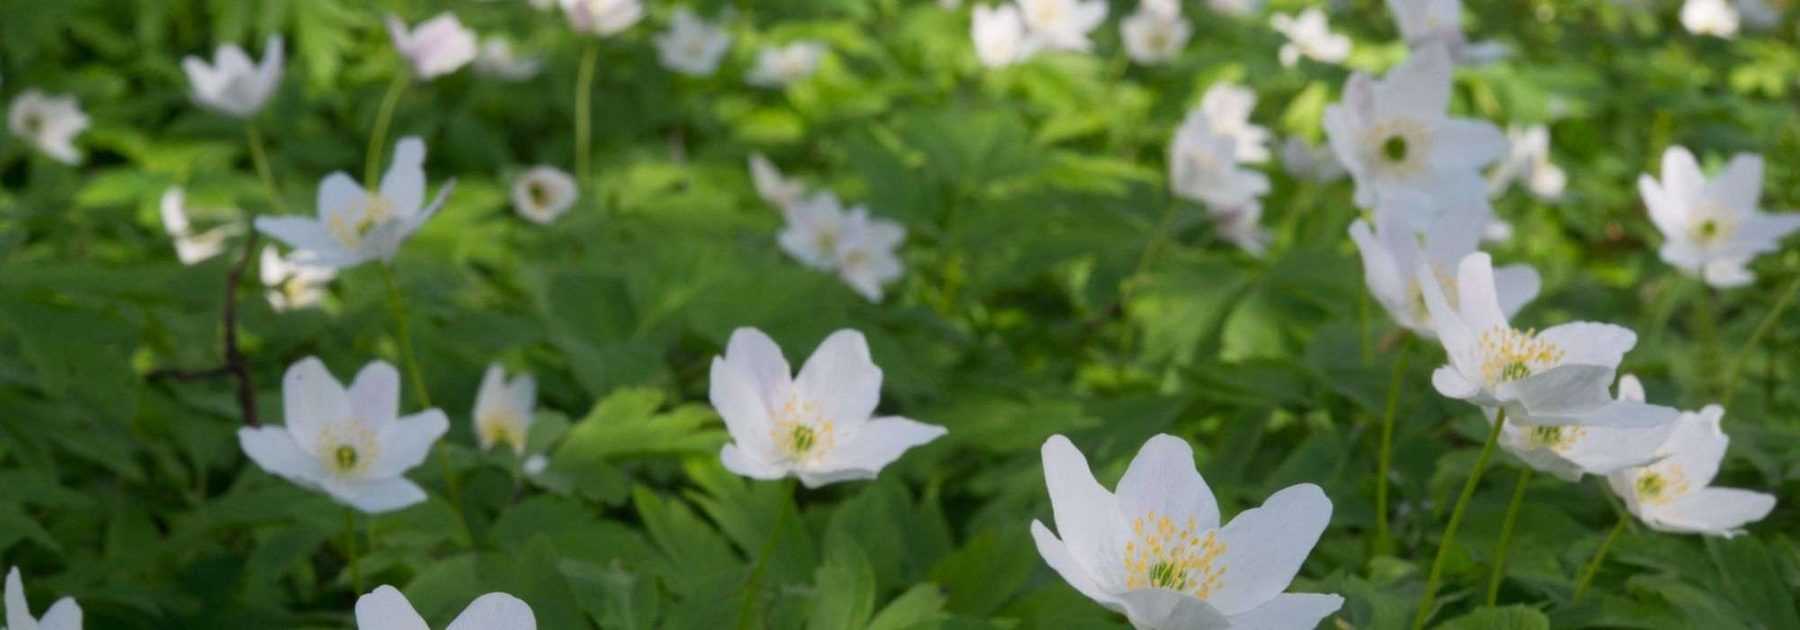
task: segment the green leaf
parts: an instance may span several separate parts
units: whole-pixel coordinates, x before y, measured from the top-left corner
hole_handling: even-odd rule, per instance
[[[810,630],[829,630],[866,627],[873,612],[875,589],[875,576],[862,549],[849,534],[827,536],[827,549],[824,563],[816,571],[815,587],[817,595],[807,626]]]
[[[1483,607],[1463,616],[1447,621],[1441,625],[1437,626],[1438,630],[1550,630],[1549,619],[1541,612],[1525,605],[1513,605],[1502,607]]]
[[[940,588],[933,584],[925,583],[916,585],[892,601],[875,616],[865,630],[907,630],[935,624],[949,618],[943,611],[946,599]]]

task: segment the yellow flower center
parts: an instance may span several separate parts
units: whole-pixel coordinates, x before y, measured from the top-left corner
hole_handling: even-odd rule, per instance
[[[1690,486],[1680,466],[1672,463],[1666,463],[1651,468],[1639,475],[1634,484],[1639,503],[1653,505],[1664,505],[1686,494]]]
[[[1585,430],[1581,428],[1572,426],[1557,426],[1542,425],[1531,427],[1528,438],[1532,445],[1562,453],[1572,448],[1585,436]]]
[[[796,398],[791,398],[776,413],[774,426],[771,430],[771,440],[784,457],[790,461],[802,463],[817,462],[835,447],[835,428],[832,420],[823,416],[815,402]]]
[[[1410,176],[1424,169],[1426,164],[1422,156],[1427,154],[1430,147],[1428,129],[1412,119],[1399,118],[1383,121],[1370,130],[1366,144],[1368,163],[1377,165],[1383,172],[1396,176]]]
[[[1132,520],[1133,539],[1126,543],[1123,561],[1127,576],[1127,588],[1161,588],[1183,592],[1205,601],[1220,585],[1226,568],[1215,564],[1227,547],[1217,540],[1217,530],[1198,531],[1196,523],[1192,517],[1180,528],[1168,517],[1152,511]]]
[[[352,419],[347,419],[336,424],[325,426],[318,437],[318,456],[328,472],[339,477],[360,477],[380,453],[377,436],[360,422]]]
[[[1479,341],[1483,357],[1481,368],[1483,378],[1489,386],[1520,380],[1560,363],[1564,355],[1563,351],[1554,344],[1537,338],[1534,330],[1522,331],[1506,327],[1496,327],[1481,334]]]
[[[1728,212],[1718,206],[1710,204],[1700,207],[1698,213],[1701,218],[1690,227],[1690,239],[1701,245],[1709,245],[1730,239],[1735,233],[1738,227],[1737,223]]]
[[[502,409],[490,409],[482,412],[477,419],[478,430],[481,444],[490,446],[495,444],[504,443],[521,450],[526,445],[522,417],[510,410]]]
[[[393,219],[394,211],[392,203],[380,195],[370,195],[365,198],[360,206],[341,212],[332,214],[328,219],[327,228],[344,246],[354,248],[374,229]]]

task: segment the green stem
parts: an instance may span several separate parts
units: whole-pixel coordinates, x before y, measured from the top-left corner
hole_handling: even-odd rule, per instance
[[[1735,391],[1740,373],[1750,354],[1773,327],[1776,322],[1800,291],[1800,276],[1796,276],[1768,313],[1757,326],[1740,351],[1734,355],[1729,368],[1725,371],[1725,384],[1721,399],[1723,405],[1729,408],[1732,396]]]
[[[1717,291],[1703,285],[1703,297],[1695,302],[1694,318],[1698,336],[1702,345],[1700,352],[1700,373],[1704,380],[1705,389],[1723,394],[1723,383],[1717,379],[1722,372],[1719,351],[1721,345],[1717,310],[1720,303],[1720,296]]]
[[[1592,583],[1594,578],[1603,564],[1610,547],[1627,526],[1629,518],[1627,514],[1621,513],[1617,523],[1603,540],[1593,557],[1583,571],[1577,582],[1576,588],[1573,595],[1573,601],[1579,602]]]
[[[400,97],[409,81],[408,75],[403,71],[395,74],[381,103],[366,155],[364,188],[373,189],[378,185],[382,153],[385,146],[385,137],[388,131],[394,111]]]
[[[1502,524],[1501,536],[1496,546],[1492,568],[1485,601],[1487,606],[1496,606],[1498,592],[1506,570],[1506,565],[1518,512],[1530,481],[1533,475],[1534,469],[1527,465],[1522,466]]]
[[[745,585],[736,627],[740,630],[752,629],[763,577],[766,572],[770,559],[774,553],[787,519],[787,514],[792,503],[793,488],[792,481],[782,481],[787,499],[778,508],[777,519]]]
[[[270,198],[272,206],[279,212],[285,213],[286,209],[284,199],[281,194],[272,173],[263,140],[258,126],[252,121],[246,127],[249,151],[255,169]]]
[[[1393,433],[1399,397],[1408,357],[1411,341],[1409,336],[1403,340],[1393,368],[1381,427],[1378,460],[1378,474],[1376,494],[1376,537],[1373,548],[1376,556],[1390,555],[1393,551],[1388,508]]]
[[[363,583],[356,542],[356,513],[354,508],[345,508],[346,520],[345,539],[347,562],[351,575],[354,592],[360,596],[363,592]]]
[[[391,265],[384,264],[380,266],[388,294],[389,304],[395,327],[394,331],[403,364],[407,372],[419,406],[423,408],[431,408],[430,396],[414,353],[411,341],[408,311],[404,297],[395,278]]]
[[[581,186],[586,186],[590,174],[591,148],[591,98],[592,84],[600,50],[598,42],[589,44],[584,53],[578,70],[576,100],[575,128],[576,140],[574,161],[576,177]]]
[[[1431,613],[1445,564],[1468,505],[1486,468],[1505,422],[1505,408],[1500,408],[1482,449],[1454,507],[1450,520],[1446,526],[1429,572],[1424,592],[1412,626],[1414,630],[1421,630]]]

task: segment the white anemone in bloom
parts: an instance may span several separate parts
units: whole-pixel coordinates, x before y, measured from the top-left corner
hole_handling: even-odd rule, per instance
[[[1150,438],[1132,461],[1113,494],[1097,482],[1083,454],[1064,436],[1054,435],[1041,447],[1044,472],[1057,532],[1053,533],[1039,520],[1030,527],[1041,557],[1074,589],[1107,608],[1125,614],[1135,628],[1165,630],[1312,628],[1343,605],[1342,596],[1285,592],[1329,522],[1332,509],[1330,500],[1316,484],[1298,484],[1275,493],[1261,507],[1245,510],[1224,525],[1211,490],[1195,468],[1193,453],[1187,442],[1167,434]]]
[[[1312,7],[1296,15],[1276,14],[1271,18],[1271,26],[1288,40],[1279,51],[1279,59],[1283,66],[1293,67],[1303,56],[1327,64],[1341,64],[1347,59],[1353,44],[1348,36],[1331,32],[1327,16],[1319,7]]]
[[[827,337],[794,377],[780,348],[764,333],[751,327],[734,330],[724,356],[712,360],[709,399],[724,421],[732,440],[721,451],[722,464],[733,472],[750,478],[770,480],[793,475],[810,488],[841,481],[872,478],[907,450],[945,435],[945,428],[895,416],[872,417],[880,397],[883,373],[873,362],[864,336],[855,330],[840,330]]]
[[[297,256],[283,257],[274,246],[265,246],[261,253],[259,268],[259,278],[267,289],[266,296],[273,310],[282,311],[309,307],[319,303],[326,294],[325,287],[336,275],[332,268],[315,265],[299,260]]]
[[[752,85],[771,88],[780,88],[803,80],[811,76],[818,68],[826,49],[825,45],[812,41],[796,41],[783,46],[768,46],[759,51],[754,66],[745,80]]]
[[[284,57],[283,40],[278,36],[271,36],[265,46],[264,57],[260,66],[253,64],[247,53],[234,43],[217,47],[212,65],[195,56],[184,57],[182,67],[192,87],[194,100],[204,107],[223,114],[239,118],[248,118],[261,110],[280,82]]]
[[[1249,121],[1254,110],[1257,98],[1256,93],[1247,87],[1229,82],[1220,82],[1211,85],[1203,95],[1198,111],[1215,133],[1232,138],[1235,144],[1234,151],[1235,159],[1240,162],[1259,163],[1266,161],[1270,155],[1267,145],[1270,135],[1268,130]]]
[[[1446,114],[1451,94],[1451,66],[1445,49],[1437,45],[1414,50],[1411,58],[1378,80],[1359,71],[1347,82],[1341,102],[1327,106],[1323,121],[1331,146],[1356,183],[1356,204],[1372,208],[1379,195],[1397,191],[1416,191],[1435,198],[1456,198],[1460,195],[1485,193],[1486,185],[1479,170],[1501,156],[1506,150],[1504,134],[1493,124],[1474,120],[1449,118]]]
[[[543,64],[540,58],[523,56],[515,52],[510,42],[502,37],[488,37],[483,40],[477,56],[474,61],[474,68],[478,73],[508,81],[523,81],[533,78],[541,71]]]
[[[1033,55],[1039,47],[1039,42],[1029,35],[1018,7],[1010,3],[996,6],[976,6],[973,11],[971,25],[971,35],[978,58],[985,67],[998,68],[1021,62]]]
[[[1107,11],[1106,0],[1015,0],[1027,31],[1046,48],[1056,50],[1086,51],[1093,45],[1088,35],[1104,21]]]
[[[1677,419],[1672,433],[1656,452],[1657,460],[1646,466],[1622,470],[1607,477],[1612,491],[1623,500],[1630,511],[1652,529],[1665,532],[1690,533],[1729,537],[1741,533],[1744,526],[1768,516],[1777,501],[1773,495],[1746,490],[1711,486],[1730,443],[1720,426],[1724,411],[1720,405],[1710,405],[1697,412],[1683,412]]]
[[[1241,145],[1238,139],[1218,132],[1206,112],[1200,109],[1190,111],[1177,131],[1170,148],[1169,179],[1172,190],[1176,195],[1221,209],[1234,209],[1253,203],[1269,190],[1269,181],[1263,173],[1240,167],[1238,157]]]
[[[844,233],[847,216],[841,202],[834,193],[824,191],[806,197],[783,208],[786,225],[777,238],[778,244],[798,261],[816,270],[827,271],[834,268],[838,249]]]
[[[1123,19],[1120,24],[1121,37],[1127,54],[1133,61],[1147,65],[1167,62],[1178,56],[1187,45],[1192,34],[1192,26],[1179,11],[1178,5],[1149,0],[1140,2],[1137,11]]]
[[[416,137],[405,137],[397,143],[393,164],[382,178],[379,191],[366,191],[343,171],[331,173],[321,182],[317,199],[317,218],[295,217],[259,217],[254,224],[258,230],[303,252],[311,264],[335,268],[346,268],[372,260],[390,261],[402,243],[442,206],[454,185],[454,181],[446,183],[429,205],[424,205],[426,184],[423,167],[426,145]]]
[[[1509,149],[1507,156],[1488,174],[1489,192],[1496,195],[1502,193],[1517,180],[1523,179],[1528,191],[1537,198],[1547,201],[1554,201],[1561,197],[1567,182],[1565,172],[1550,160],[1550,140],[1548,128],[1541,124],[1528,127],[1512,127],[1507,130]]]
[[[1680,11],[1680,20],[1686,30],[1694,34],[1730,38],[1737,34],[1740,24],[1740,17],[1736,7],[1728,0],[1686,0]]]
[[[1664,261],[1688,273],[1701,276],[1710,285],[1723,288],[1747,285],[1755,279],[1745,266],[1756,256],[1778,249],[1781,240],[1800,227],[1800,214],[1769,214],[1758,211],[1764,170],[1763,158],[1752,154],[1736,154],[1721,173],[1708,180],[1692,154],[1685,148],[1677,146],[1664,151],[1660,182],[1646,174],[1639,177],[1639,189],[1651,218],[1666,239],[1659,252]]]
[[[1295,178],[1321,183],[1327,183],[1343,177],[1346,172],[1329,145],[1313,146],[1300,136],[1290,136],[1282,143],[1281,158],[1284,169]]]
[[[338,502],[370,514],[394,511],[425,501],[428,496],[403,474],[424,461],[434,443],[449,429],[446,414],[435,408],[405,417],[398,417],[400,378],[394,367],[382,360],[365,365],[347,391],[317,358],[308,357],[289,367],[283,379],[285,425],[239,429],[239,442],[246,455],[264,470],[306,488],[322,491]]]
[[[172,187],[164,193],[159,203],[160,216],[165,232],[173,241],[178,260],[185,265],[192,265],[218,255],[223,249],[225,239],[234,232],[230,226],[222,226],[195,234],[188,218],[185,193],[180,187]]]
[[[598,36],[610,36],[621,32],[636,24],[644,16],[641,0],[560,0],[561,7],[572,28],[579,33]]]
[[[773,163],[760,153],[755,153],[750,156],[748,163],[755,189],[760,197],[775,207],[784,211],[801,201],[806,193],[805,185],[796,179],[786,177]]]
[[[902,276],[905,268],[895,252],[905,239],[905,229],[898,223],[869,215],[865,206],[852,207],[845,215],[835,253],[835,264],[839,277],[855,291],[872,302],[880,302],[883,297],[883,287]]]
[[[4,603],[6,618],[6,627],[10,630],[82,630],[82,609],[72,597],[64,597],[55,602],[41,618],[35,618],[31,613],[26,600],[20,572],[17,568],[12,567],[5,578],[4,593]]]
[[[503,367],[498,364],[490,364],[480,385],[472,415],[475,433],[480,447],[485,450],[503,442],[511,446],[518,455],[524,454],[536,404],[536,382],[530,375],[520,375],[508,381]]]
[[[1387,0],[1388,7],[1395,18],[1402,36],[1408,45],[1416,50],[1434,45],[1444,45],[1454,62],[1465,64],[1479,64],[1500,60],[1511,53],[1507,46],[1496,42],[1469,43],[1461,27],[1462,0]]]
[[[1460,263],[1456,283],[1457,301],[1453,306],[1435,272],[1423,265],[1418,271],[1431,321],[1451,362],[1433,372],[1432,383],[1440,394],[1487,408],[1505,410],[1507,422],[1529,426],[1558,425],[1649,428],[1670,421],[1675,410],[1628,400],[1615,400],[1608,391],[1623,355],[1637,343],[1634,331],[1615,325],[1589,322],[1566,323],[1540,332],[1513,328],[1498,298],[1493,267],[1488,254],[1478,252],[1465,257]]]
[[[536,630],[537,624],[530,606],[516,597],[503,593],[489,593],[476,599],[447,626],[445,630]],[[400,591],[391,586],[384,585],[360,597],[354,606],[358,630],[431,630],[426,622]]]
[[[12,133],[55,160],[70,165],[81,164],[83,157],[82,152],[74,146],[74,139],[89,126],[90,120],[73,96],[51,96],[35,89],[27,89],[13,99],[8,112],[8,124]]]
[[[541,165],[532,168],[515,177],[512,185],[511,200],[515,210],[519,215],[535,223],[547,224],[558,218],[572,207],[578,196],[578,186],[573,177],[567,173],[552,166]]]
[[[1447,295],[1457,295],[1457,270],[1462,260],[1475,251],[1491,212],[1483,201],[1458,205],[1432,219],[1424,232],[1417,231],[1410,216],[1418,212],[1404,206],[1421,203],[1417,197],[1389,198],[1374,214],[1374,226],[1362,218],[1354,222],[1348,230],[1361,255],[1366,283],[1371,294],[1397,324],[1427,339],[1436,339],[1436,333],[1431,314],[1426,304],[1418,270],[1423,266],[1444,286]],[[1503,315],[1510,317],[1536,296],[1541,284],[1538,274],[1529,265],[1519,264],[1495,269],[1493,275],[1498,302]]]
[[[1502,447],[1532,467],[1567,481],[1579,481],[1584,474],[1608,475],[1630,467],[1647,465],[1659,458],[1657,451],[1677,425],[1673,414],[1664,411],[1665,423],[1645,428],[1586,427],[1550,425],[1527,426],[1510,423],[1503,427],[1499,442]],[[1624,375],[1618,382],[1618,399],[1641,403],[1645,401],[1644,387],[1634,376]]]
[[[662,65],[673,71],[694,76],[708,76],[716,71],[724,55],[728,51],[731,37],[723,28],[705,21],[687,7],[683,6],[675,10],[669,30],[656,36],[655,42]]]
[[[464,26],[453,13],[445,12],[434,17],[409,30],[401,19],[392,15],[387,16],[387,26],[397,51],[407,60],[414,76],[421,80],[428,80],[454,72],[474,60],[479,52],[475,34]]]

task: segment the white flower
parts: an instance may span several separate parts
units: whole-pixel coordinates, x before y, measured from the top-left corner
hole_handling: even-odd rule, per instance
[[[396,16],[387,16],[387,25],[397,51],[408,61],[414,76],[421,80],[427,80],[454,72],[475,59],[477,55],[477,42],[475,34],[464,26],[453,13],[445,12],[424,22],[409,31],[405,23]]]
[[[661,62],[665,67],[673,71],[694,76],[708,76],[715,72],[730,44],[730,36],[724,29],[709,23],[699,17],[688,8],[684,6],[676,8],[670,30],[655,36],[655,42]]]
[[[1025,24],[1018,8],[1010,4],[995,6],[974,6],[971,24],[971,34],[979,60],[987,67],[996,68],[1022,62],[1034,54],[1039,46],[1039,42],[1027,34]]]
[[[1296,15],[1276,14],[1271,18],[1271,26],[1286,37],[1288,41],[1279,51],[1279,57],[1283,66],[1294,66],[1302,56],[1329,64],[1341,64],[1349,57],[1352,43],[1348,36],[1331,32],[1326,14],[1320,8],[1312,7]]]
[[[165,232],[173,241],[179,261],[186,265],[192,265],[217,255],[223,250],[224,240],[235,231],[229,226],[222,226],[197,234],[193,232],[187,215],[184,191],[179,187],[173,187],[164,192],[160,202],[160,216]]]
[[[1178,11],[1168,12],[1153,1],[1140,2],[1138,11],[1120,21],[1121,34],[1127,54],[1132,60],[1145,65],[1167,62],[1177,57],[1186,46],[1192,34],[1192,26]]]
[[[1433,372],[1432,383],[1440,394],[1487,408],[1504,409],[1507,421],[1527,426],[1558,425],[1647,428],[1669,421],[1675,410],[1627,400],[1614,400],[1608,390],[1624,354],[1636,344],[1635,332],[1616,325],[1587,322],[1563,323],[1540,332],[1512,328],[1499,300],[1490,256],[1477,252],[1466,257],[1460,262],[1456,284],[1457,302],[1453,307],[1434,271],[1423,265],[1418,271],[1431,321],[1451,362]]]
[[[864,335],[854,330],[840,330],[830,335],[806,362],[797,376],[793,376],[781,350],[768,336],[753,327],[734,330],[724,356],[712,360],[709,399],[724,421],[732,440],[721,451],[722,464],[734,473],[757,479],[778,479],[793,474],[809,488],[846,480],[871,479],[908,449],[930,442],[946,433],[945,428],[895,416],[871,417],[879,401],[883,373],[872,361]]]
[[[1737,10],[1729,0],[1686,0],[1680,11],[1680,21],[1690,33],[1728,38],[1735,36],[1739,28],[1740,19]]]
[[[477,442],[486,451],[501,441],[509,444],[518,455],[524,454],[536,403],[536,382],[530,375],[521,375],[508,382],[504,369],[498,364],[490,364],[481,383],[472,415]]]
[[[533,612],[525,602],[505,593],[489,593],[476,599],[447,626],[445,630],[536,630],[537,625]],[[391,586],[383,585],[358,599],[354,608],[358,630],[429,630],[429,626],[400,591]]]
[[[527,457],[522,464],[522,471],[529,476],[534,476],[541,475],[548,468],[549,462],[548,458],[541,454],[534,454]]]
[[[567,173],[552,166],[541,165],[532,168],[514,178],[511,194],[511,200],[515,210],[521,216],[538,224],[547,224],[555,220],[572,207],[578,196],[578,186],[573,177]]]
[[[1208,0],[1208,6],[1214,12],[1231,16],[1242,17],[1253,14],[1261,10],[1265,0]]]
[[[1488,175],[1489,193],[1495,195],[1504,192],[1516,179],[1523,178],[1529,191],[1541,200],[1554,201],[1561,197],[1567,181],[1565,172],[1549,160],[1550,142],[1548,128],[1542,124],[1529,127],[1511,127],[1507,131],[1509,149],[1507,155]]]
[[[1259,163],[1266,161],[1270,154],[1267,145],[1269,138],[1268,130],[1249,121],[1257,99],[1255,92],[1246,87],[1230,82],[1219,82],[1210,86],[1203,96],[1198,110],[1215,133],[1233,138],[1235,159],[1240,162]]]
[[[1253,202],[1269,191],[1269,181],[1263,173],[1239,167],[1238,160],[1240,145],[1238,139],[1216,132],[1205,111],[1197,109],[1190,111],[1177,131],[1170,148],[1169,179],[1172,190],[1176,195],[1218,208],[1238,208]]]
[[[1717,176],[1707,179],[1690,151],[1675,145],[1664,152],[1660,182],[1646,174],[1640,176],[1639,189],[1651,218],[1666,239],[1659,253],[1664,261],[1688,273],[1702,276],[1709,285],[1724,288],[1746,285],[1755,279],[1745,266],[1756,256],[1778,249],[1781,240],[1800,227],[1800,214],[1768,214],[1757,209],[1761,194],[1764,165],[1762,157],[1751,154],[1737,154]]]
[[[1567,481],[1579,481],[1584,474],[1608,475],[1626,468],[1648,464],[1657,459],[1657,451],[1677,425],[1673,415],[1665,412],[1666,421],[1656,426],[1645,428],[1583,427],[1549,425],[1525,426],[1509,423],[1502,428],[1499,445],[1532,467]],[[1618,399],[1641,403],[1646,399],[1642,385],[1634,376],[1624,375],[1618,382]]]
[[[1453,199],[1460,195],[1485,193],[1486,185],[1479,170],[1501,156],[1506,149],[1504,136],[1496,126],[1482,121],[1449,118],[1446,114],[1451,94],[1451,66],[1445,49],[1436,45],[1415,50],[1410,58],[1379,81],[1361,72],[1354,74],[1345,88],[1341,102],[1326,106],[1324,124],[1331,146],[1356,183],[1356,204],[1372,208],[1380,194],[1396,191],[1416,191],[1438,199]]]
[[[1444,45],[1452,60],[1460,64],[1480,64],[1496,61],[1510,55],[1509,47],[1497,42],[1470,43],[1461,28],[1462,0],[1387,0],[1388,7],[1395,17],[1403,38],[1415,51],[1435,45]]]
[[[835,268],[838,248],[843,236],[847,217],[841,203],[834,193],[825,191],[803,198],[782,208],[787,225],[777,238],[782,249],[807,266],[824,272]]]
[[[637,23],[643,16],[643,8],[640,0],[559,0],[563,10],[573,29],[580,33],[599,36],[610,36],[626,30]]]
[[[81,151],[74,146],[74,139],[90,125],[89,117],[82,112],[74,96],[51,96],[35,89],[27,89],[13,100],[9,108],[8,121],[11,132],[55,160],[70,165],[80,164],[83,158]]]
[[[1113,494],[1096,481],[1084,456],[1067,438],[1055,434],[1041,447],[1045,478],[1057,531],[1053,533],[1039,520],[1030,527],[1040,555],[1071,587],[1110,610],[1121,612],[1138,629],[1172,630],[1312,628],[1343,605],[1342,596],[1285,592],[1328,524],[1333,506],[1317,485],[1300,483],[1277,492],[1260,507],[1246,510],[1222,526],[1219,507],[1204,479],[1195,469],[1192,450],[1184,440],[1168,435],[1155,435],[1138,451]]]
[[[346,173],[332,172],[321,183],[318,195],[317,218],[295,217],[259,217],[254,224],[258,230],[305,253],[308,263],[334,268],[346,268],[371,260],[390,261],[404,241],[442,206],[455,182],[446,183],[429,205],[423,205],[426,185],[423,164],[427,147],[417,137],[405,137],[397,143],[394,161],[381,180],[379,192],[367,192]]]
[[[904,268],[895,251],[904,240],[906,231],[900,224],[885,219],[869,217],[866,207],[858,206],[852,208],[845,214],[835,253],[835,264],[839,277],[855,291],[872,302],[881,302],[884,286],[903,275]]]
[[[755,65],[745,79],[749,83],[760,87],[780,88],[810,77],[817,69],[827,48],[822,44],[811,41],[796,41],[783,46],[764,47],[758,54]]]
[[[1087,35],[1104,21],[1107,11],[1106,0],[1015,0],[1026,28],[1032,37],[1048,49],[1059,50],[1086,51],[1093,45]]]
[[[1741,533],[1744,526],[1768,516],[1777,500],[1769,494],[1739,489],[1712,486],[1730,440],[1719,427],[1725,410],[1719,405],[1710,405],[1697,412],[1682,412],[1672,432],[1657,451],[1658,461],[1647,466],[1622,470],[1609,476],[1608,480],[1613,492],[1624,500],[1628,509],[1652,529],[1665,532],[1690,533],[1729,537]]]
[[[508,81],[523,81],[534,77],[541,71],[543,63],[540,58],[519,56],[513,49],[509,41],[499,37],[489,37],[483,40],[478,54],[474,61],[474,68],[478,73]]]
[[[12,567],[5,578],[4,602],[6,618],[6,627],[10,630],[82,630],[82,609],[72,597],[64,597],[55,602],[46,612],[42,618],[33,618],[26,600],[19,569]]]
[[[1263,208],[1260,201],[1253,200],[1245,204],[1231,208],[1209,207],[1209,214],[1213,221],[1216,232],[1220,237],[1244,250],[1252,256],[1259,257],[1266,253],[1270,236],[1260,223]]]
[[[317,358],[308,357],[290,366],[283,379],[285,426],[245,427],[237,433],[244,453],[266,471],[306,488],[322,491],[337,501],[369,514],[392,512],[427,500],[423,490],[402,475],[424,461],[434,443],[448,430],[448,419],[436,408],[398,418],[400,376],[387,362],[378,361],[365,365],[347,391]]]
[[[1397,324],[1427,339],[1436,339],[1436,333],[1430,311],[1426,305],[1418,271],[1423,265],[1444,286],[1447,295],[1457,295],[1457,268],[1463,259],[1476,251],[1478,242],[1491,213],[1484,202],[1461,204],[1431,219],[1425,232],[1416,231],[1411,215],[1418,211],[1405,206],[1423,204],[1417,197],[1390,198],[1375,214],[1374,231],[1368,221],[1359,218],[1348,230],[1362,257],[1366,283],[1371,294]],[[1521,264],[1498,268],[1494,273],[1498,302],[1504,315],[1510,317],[1536,296],[1541,284],[1538,274],[1530,266]]]
[[[336,275],[332,268],[310,264],[295,257],[283,258],[274,246],[265,246],[261,253],[259,269],[259,276],[267,291],[266,296],[273,310],[280,311],[305,308],[318,304],[326,294],[325,287]]]
[[[760,197],[785,213],[788,208],[800,202],[806,193],[805,185],[796,179],[785,177],[778,168],[761,153],[753,153],[749,159],[749,167],[755,189]]]
[[[192,87],[194,100],[204,107],[226,115],[241,118],[251,117],[262,109],[279,84],[282,75],[284,55],[283,40],[278,36],[271,36],[265,46],[265,55],[260,66],[254,65],[245,51],[235,44],[222,45],[217,48],[212,66],[194,55],[183,58],[182,66]]]
[[[1321,183],[1326,183],[1337,180],[1346,174],[1344,167],[1337,160],[1330,146],[1326,145],[1315,147],[1299,136],[1289,136],[1282,145],[1281,159],[1285,170],[1293,177]]]

